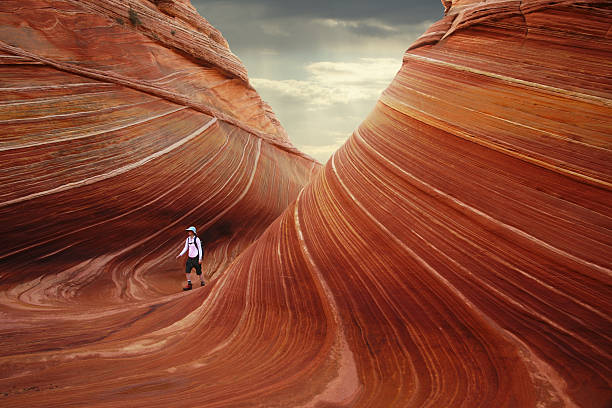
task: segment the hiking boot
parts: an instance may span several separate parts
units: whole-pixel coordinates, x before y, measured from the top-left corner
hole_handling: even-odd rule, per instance
[[[191,282],[187,282],[189,283],[184,287],[183,288],[184,291],[191,290],[192,288],[192,284]]]

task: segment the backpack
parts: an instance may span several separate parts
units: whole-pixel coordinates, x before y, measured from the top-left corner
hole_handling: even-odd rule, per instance
[[[194,244],[197,252],[197,256],[199,257],[199,249],[197,245],[197,242],[198,236],[194,234],[194,236],[193,243],[189,243],[189,240],[188,242],[188,246]]]

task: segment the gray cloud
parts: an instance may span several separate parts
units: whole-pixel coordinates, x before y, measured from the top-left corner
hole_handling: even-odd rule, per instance
[[[339,147],[373,108],[380,93],[389,83],[401,65],[403,53],[431,24],[442,16],[442,5],[434,0],[395,1],[379,0],[292,2],[272,0],[239,0],[219,1],[191,0],[199,13],[208,19],[227,39],[232,50],[246,65],[252,84],[273,109],[294,144],[302,150],[323,162]]]
[[[230,2],[214,2],[198,7],[198,11],[220,30],[229,43],[232,51],[244,61],[250,73],[260,76],[264,73],[258,67],[264,65],[268,66],[270,61],[257,59],[281,55],[286,64],[298,63],[303,66],[311,62],[326,60],[344,60],[348,57],[388,57],[401,58],[402,53],[435,19],[424,20],[413,24],[389,24],[374,16],[359,20],[326,18],[318,18],[290,16],[282,18],[271,17],[264,6],[258,2],[251,3],[240,6]]]
[[[329,19],[315,19],[311,22],[330,28],[336,28],[349,30],[351,32],[361,36],[372,37],[387,37],[398,33],[399,29],[396,27],[388,25],[374,19],[356,20],[345,20],[333,19],[327,18]]]
[[[370,18],[375,16],[383,21],[393,24],[411,24],[425,20],[437,20],[443,16],[443,8],[440,1],[430,0],[336,0],[332,1],[326,0],[296,1],[274,0],[257,0],[256,3],[266,8],[267,18],[286,18],[290,17],[305,18],[325,18],[358,20]],[[253,0],[226,0],[222,1],[192,0],[192,4],[196,7],[219,3],[247,6],[253,4]]]

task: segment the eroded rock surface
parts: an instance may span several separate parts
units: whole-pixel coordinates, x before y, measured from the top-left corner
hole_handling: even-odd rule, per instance
[[[590,1],[523,1],[502,2],[446,1],[446,16],[436,23],[406,52],[402,68],[370,114],[345,144],[303,190],[299,190],[318,166],[296,151],[254,91],[217,32],[197,16],[187,13],[188,2],[138,2],[138,15],[154,15],[160,20],[127,28],[130,10],[124,2],[33,1],[18,13],[2,11],[2,127],[2,181],[0,396],[3,406],[98,406],[309,407],[326,406],[393,407],[607,407],[611,401],[611,161],[610,4]],[[180,279],[180,265],[172,261],[183,226],[195,216],[210,232],[215,254],[209,265],[227,265],[233,251],[242,253],[209,286],[184,294],[169,293]],[[166,16],[188,15],[166,22],[199,32],[206,46],[196,53],[162,38]],[[101,38],[101,31],[129,51],[124,58],[81,47],[83,38]],[[228,60],[201,68],[208,52]],[[136,54],[156,62],[133,66]],[[63,42],[47,30],[66,30]]]

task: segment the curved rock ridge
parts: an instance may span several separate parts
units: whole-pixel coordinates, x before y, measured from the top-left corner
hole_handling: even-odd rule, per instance
[[[251,248],[237,259],[222,280],[236,286],[247,275],[246,293],[253,293],[239,321],[268,320],[282,312],[269,312],[269,292],[309,292],[321,302],[318,310],[326,316],[325,342],[317,350],[321,363],[313,376],[310,364],[301,363],[304,402],[291,390],[285,406],[439,407],[608,407],[612,401],[612,322],[612,223],[611,84],[609,76],[611,9],[609,3],[566,2],[545,7],[523,1],[523,15],[501,14],[462,27],[432,43],[418,43],[406,52],[401,69],[372,112],[283,215]],[[288,323],[299,311],[286,299],[286,319]],[[304,345],[321,329],[309,323]],[[430,33],[450,25],[446,17],[431,27]],[[290,386],[283,383],[274,390],[277,395]],[[270,269],[279,271],[271,282]],[[325,357],[336,366],[330,370]],[[489,8],[489,1],[476,7]]]
[[[39,63],[80,76],[132,88],[191,108],[236,126],[283,149],[312,160],[294,147],[276,118],[265,106],[253,88],[249,86],[246,70],[238,59],[230,51],[220,33],[194,12],[188,3],[159,2],[160,10],[150,1],[94,0],[75,1],[71,0],[31,0],[27,2],[7,0],[0,7],[3,30],[0,45],[3,60],[9,62],[20,56],[22,62]],[[173,9],[175,14],[181,13],[181,19],[167,16]]]
[[[6,295],[19,307],[44,306],[84,302],[123,302],[176,292],[184,275],[173,254],[181,249],[185,226],[196,225],[207,249],[204,268],[208,280],[221,271],[284,210],[321,165],[293,147],[279,121],[247,81],[228,75],[229,70],[219,68],[215,63],[174,44],[197,47],[242,67],[219,33],[194,12],[181,15],[181,19],[170,19],[150,2],[31,0],[0,3],[0,246],[0,278]],[[172,44],[150,37],[163,28],[178,38]],[[193,8],[188,2],[158,4],[166,12]],[[39,292],[35,299],[24,295],[15,285],[25,285]],[[91,292],[78,285],[96,283]],[[121,17],[126,9],[133,21]],[[213,37],[215,46],[202,40]]]
[[[13,103],[7,125],[22,126],[23,137],[38,145],[28,153],[12,155],[2,174],[33,174],[20,193],[4,187],[5,201],[35,195],[0,208],[4,229],[10,220],[10,234],[4,234],[0,309],[0,400],[3,406],[88,406],[89,407],[608,407],[612,401],[611,83],[609,78],[610,3],[522,1],[520,15],[494,9],[501,2],[463,2],[474,10],[493,8],[489,16],[431,41],[421,38],[404,54],[403,65],[372,111],[343,147],[318,172],[315,164],[241,128],[165,99],[152,105],[158,109],[181,109],[168,115],[192,115],[194,118],[162,121],[151,151],[122,164],[139,163],[116,177],[67,180],[74,188],[39,194],[53,187],[51,179],[81,171],[125,152],[102,138],[97,149],[80,144],[46,152],[39,140],[45,125],[29,119],[37,109]],[[199,227],[223,212],[213,237],[230,251],[247,228],[253,241],[205,288],[172,295],[175,233],[192,216]],[[18,77],[21,62],[46,82],[58,75],[69,87],[115,85],[78,85],[47,65],[34,65],[19,54],[4,57],[9,62],[2,78]],[[453,8],[427,31],[449,33]],[[122,90],[144,105],[154,96],[132,88]],[[141,240],[138,233],[154,220],[158,228]],[[87,106],[89,95],[75,94],[74,106]],[[195,190],[181,184],[190,175],[203,188]],[[75,156],[68,172],[61,158],[67,152]],[[178,142],[181,145],[150,160],[147,158]],[[37,226],[43,226],[47,241],[38,240]],[[47,170],[35,168],[40,161],[48,161]],[[185,127],[182,140],[170,137]],[[103,205],[90,204],[103,193]]]

